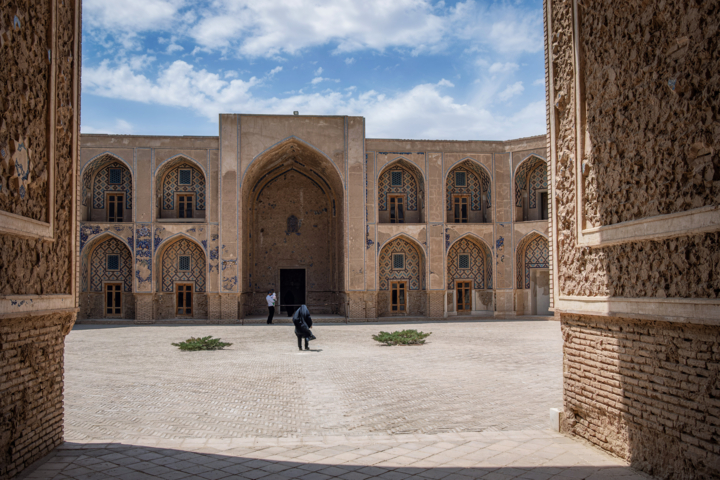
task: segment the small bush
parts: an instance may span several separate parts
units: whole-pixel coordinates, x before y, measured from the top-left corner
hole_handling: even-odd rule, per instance
[[[177,343],[172,343],[172,345],[178,347],[184,351],[214,350],[218,350],[233,344],[231,343],[223,342],[218,338],[213,338],[210,336],[199,338],[192,337],[183,342]]]
[[[381,331],[378,335],[373,335],[372,337],[375,341],[389,345],[417,345],[424,344],[427,337],[431,335],[432,332],[427,333],[419,332],[416,330],[404,330],[390,333]]]

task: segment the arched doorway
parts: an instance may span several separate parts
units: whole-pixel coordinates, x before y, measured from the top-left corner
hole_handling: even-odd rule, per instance
[[[133,319],[135,315],[135,304],[132,291],[133,271],[133,264],[131,251],[125,241],[111,233],[104,233],[85,246],[80,257],[81,317],[93,319],[104,318],[118,318]]]
[[[421,247],[414,241],[404,236],[400,236],[387,242],[380,251],[378,266],[379,280],[378,284],[377,311],[378,316],[395,315],[410,315],[425,316],[427,303],[425,280],[425,256]]]
[[[159,274],[157,276],[157,300],[160,306],[156,310],[160,319],[181,317],[194,318],[207,318],[207,274],[206,269],[207,261],[205,252],[199,244],[183,234],[163,242],[157,258]]]
[[[448,311],[458,315],[486,312],[493,312],[492,277],[492,257],[488,248],[480,241],[467,234],[453,243],[447,254],[447,269],[446,276],[447,288],[452,294],[452,301],[448,305]]]
[[[446,222],[451,223],[492,223],[491,196],[491,181],[489,173],[483,167],[468,158],[456,165],[448,174],[446,180]]]
[[[424,223],[424,197],[425,189],[423,176],[419,169],[408,160],[401,158],[394,161],[385,167],[378,177],[378,223]]]
[[[257,156],[246,172],[242,181],[243,269],[243,309],[245,314],[263,314],[267,312],[265,297],[270,289],[276,290],[280,312],[290,315],[301,304],[306,304],[313,313],[344,314],[345,291],[343,182],[333,162],[321,152],[297,138],[291,138]]]
[[[82,174],[82,183],[80,217],[80,221],[105,222],[113,223],[124,222],[132,222],[133,195],[132,172],[125,162],[114,155],[106,153],[90,161],[85,167]]]
[[[526,159],[517,167],[514,178],[515,200],[515,221],[528,221],[547,220],[549,216],[548,187],[548,174],[547,163],[539,157],[532,155]]]
[[[159,169],[156,175],[155,193],[156,197],[156,219],[171,219],[184,222],[201,221],[206,218],[206,189],[206,180],[204,172],[197,163],[183,156],[180,156],[166,161]]]
[[[549,308],[550,301],[549,252],[548,239],[537,233],[530,233],[520,243],[516,251],[516,279],[518,292],[517,309],[519,314],[542,315],[551,315]]]

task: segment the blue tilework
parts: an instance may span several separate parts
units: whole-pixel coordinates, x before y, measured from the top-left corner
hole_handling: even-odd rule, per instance
[[[529,186],[529,208],[536,208],[536,193],[538,189],[548,189],[547,167],[543,164],[538,166],[530,173]]]
[[[528,189],[528,175],[537,167],[541,165],[544,166],[546,171],[547,169],[546,163],[538,157],[532,156],[525,160],[516,171],[515,178],[515,205],[518,207],[522,207],[522,191]]]
[[[89,275],[90,285],[90,290],[96,292],[103,292],[103,281],[112,281],[123,282],[125,292],[132,292],[132,257],[125,243],[113,237],[103,241],[92,250],[90,261],[90,271]],[[120,254],[120,269],[117,271],[107,271],[107,265],[106,258],[108,254]]]
[[[409,290],[417,290],[424,289],[424,273],[420,254],[415,246],[408,241],[401,238],[397,238],[385,246],[380,253],[379,264],[379,290],[388,290],[390,280],[407,280],[409,285]],[[405,253],[405,268],[401,270],[392,270],[392,253]]]
[[[163,179],[162,189],[163,195],[163,210],[174,210],[175,192],[195,192],[196,198],[195,210],[205,210],[205,196],[206,192],[205,179],[203,173],[197,168],[189,163],[182,163],[170,169]],[[192,169],[192,181],[191,185],[179,185],[179,169]]]
[[[378,203],[380,211],[386,211],[388,207],[388,203],[387,198],[388,194],[407,194],[407,200],[406,211],[418,211],[418,188],[415,176],[408,169],[396,164],[386,170],[379,178],[378,187],[379,196]],[[392,171],[402,171],[403,177],[403,186],[399,187],[391,186],[390,176]]]
[[[174,282],[195,282],[195,292],[204,292],[206,285],[206,278],[205,255],[201,247],[187,239],[183,238],[166,247],[163,252],[161,260],[162,270],[162,290],[165,292],[174,292]],[[187,272],[182,272],[178,270],[178,257],[181,255],[189,255],[191,258],[191,270]]]
[[[527,237],[520,243],[517,250],[516,279],[518,289],[530,289],[530,268],[549,268],[549,252],[548,241],[540,235],[535,234]]]
[[[113,162],[104,166],[95,176],[93,184],[93,208],[100,209],[105,207],[105,192],[125,192],[125,199],[126,209],[132,209],[132,179],[129,171],[121,162]],[[122,182],[119,184],[112,184],[108,183],[109,171],[112,168],[117,168],[122,170]]]
[[[448,254],[447,263],[447,288],[453,291],[455,284],[455,280],[472,280],[474,284],[474,289],[485,289],[486,258],[488,258],[487,249],[467,238],[462,238],[453,244]],[[469,254],[470,258],[470,268],[462,270],[458,268],[458,256],[461,254]]]

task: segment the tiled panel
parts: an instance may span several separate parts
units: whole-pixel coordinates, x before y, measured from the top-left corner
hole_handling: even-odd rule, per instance
[[[165,292],[174,292],[174,282],[195,282],[195,292],[204,292],[206,288],[206,276],[205,255],[201,247],[187,239],[183,238],[173,243],[164,250],[161,260],[162,272],[162,290]],[[186,272],[178,270],[178,257],[182,255],[187,255],[191,257],[191,270]]]
[[[467,238],[462,238],[453,244],[448,253],[447,270],[447,289],[454,290],[455,280],[472,280],[474,284],[473,289],[486,289],[485,282],[486,262],[488,258],[489,252],[475,242]],[[470,257],[470,264],[468,269],[459,269],[458,264],[458,255],[467,253]]]
[[[535,171],[533,170],[541,165],[545,167],[545,184],[547,187],[547,170],[546,163],[541,159],[532,155],[520,165],[515,175],[515,207],[522,207],[522,191],[528,187],[528,177],[529,173]]]
[[[407,211],[416,211],[418,208],[418,190],[417,181],[414,174],[407,169],[399,165],[394,165],[384,171],[380,177],[378,183],[378,190],[379,194],[378,201],[378,209],[381,211],[386,211],[388,207],[388,203],[387,198],[388,194],[407,194]],[[394,171],[402,171],[403,185],[395,187],[391,186],[391,173]]]
[[[93,187],[93,208],[98,209],[105,208],[105,192],[124,192],[126,208],[131,210],[132,206],[132,180],[130,172],[121,162],[113,162],[100,169],[94,178]],[[118,184],[109,184],[109,169],[122,169],[122,181]],[[90,173],[87,171],[84,176]]]
[[[517,250],[517,257],[516,280],[518,289],[530,289],[530,268],[549,268],[549,254],[548,241],[540,235],[532,234],[521,241]]]
[[[379,266],[379,290],[388,290],[390,280],[408,280],[409,290],[417,290],[424,289],[424,280],[422,260],[417,248],[408,241],[401,238],[397,238],[385,246],[380,253]],[[401,253],[405,254],[405,268],[401,270],[393,270],[392,265],[392,255],[396,253]]]
[[[103,241],[92,250],[90,261],[90,271],[89,276],[90,286],[90,290],[96,292],[103,292],[103,281],[115,281],[123,283],[123,290],[126,292],[132,292],[132,257],[128,248],[125,244],[116,238],[113,237]],[[120,267],[118,271],[108,271],[106,257],[110,254],[120,254]]]
[[[529,182],[529,208],[536,208],[536,193],[538,189],[548,189],[547,169],[546,165],[543,163],[539,165],[531,172]]]
[[[196,210],[206,210],[205,204],[206,186],[204,174],[190,163],[181,163],[168,171],[163,180],[162,188],[163,196],[163,210],[173,210],[175,206],[174,203],[176,192],[194,192],[196,195]],[[192,181],[190,185],[179,185],[179,169],[188,169],[192,170]]]

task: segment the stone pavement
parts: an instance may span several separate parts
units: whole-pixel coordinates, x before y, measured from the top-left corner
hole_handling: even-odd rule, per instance
[[[67,441],[114,440],[144,436],[167,438],[225,438],[247,436],[292,437],[315,435],[357,435],[541,429],[548,428],[548,409],[561,406],[562,356],[559,322],[549,321],[484,321],[402,324],[317,325],[313,330],[319,339],[311,343],[312,352],[298,352],[292,325],[222,326],[78,326],[66,337],[65,404],[65,437]],[[385,347],[372,340],[371,334],[408,328],[433,332],[425,346]],[[223,351],[181,352],[170,343],[209,334],[234,344]]]
[[[491,480],[521,479],[534,480],[554,479],[559,480],[583,479],[592,480],[642,480],[650,478],[633,470],[623,462],[589,446],[555,433],[529,430],[518,432],[476,432],[429,435],[389,435],[341,437],[201,439],[181,439],[141,438],[121,443],[67,443],[24,475],[22,479],[68,479],[87,480],[116,478],[126,480],[165,479],[215,479],[232,478],[274,480],[300,479],[305,480],[363,480],[370,479],[467,480],[480,478]]]

